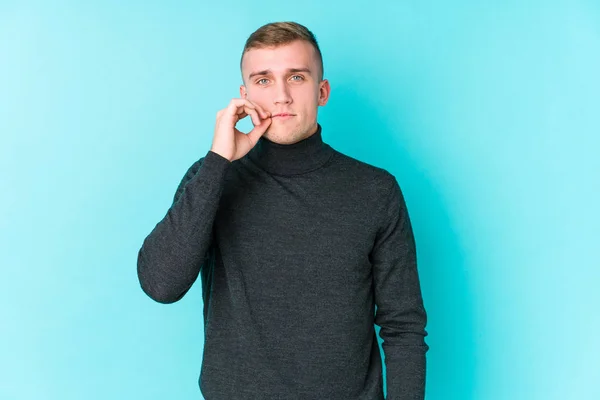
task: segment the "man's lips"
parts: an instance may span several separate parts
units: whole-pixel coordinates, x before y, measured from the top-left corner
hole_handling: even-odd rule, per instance
[[[292,116],[296,114],[286,113],[277,113],[279,114],[275,114],[271,117],[283,117]]]

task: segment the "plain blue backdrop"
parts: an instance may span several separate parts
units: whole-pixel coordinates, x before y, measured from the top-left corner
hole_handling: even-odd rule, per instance
[[[306,25],[319,39],[332,92],[329,104],[318,111],[325,141],[341,152],[393,172],[402,186],[414,226],[425,305],[429,315],[427,400],[600,399],[599,289],[600,195],[600,4],[596,1],[322,1],[286,2],[114,1],[0,1],[0,268],[0,399],[87,399],[199,399],[198,379],[203,347],[202,301],[199,283],[177,304],[156,304],[141,291],[136,274],[137,253],[144,238],[169,209],[176,187],[188,167],[211,148],[215,114],[240,92],[239,56],[247,36],[264,23],[291,19]]]

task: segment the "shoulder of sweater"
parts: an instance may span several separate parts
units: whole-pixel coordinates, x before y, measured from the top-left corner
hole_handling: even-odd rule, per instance
[[[351,169],[353,174],[363,176],[368,179],[372,179],[387,186],[391,185],[396,179],[392,173],[385,169],[366,162],[335,150],[336,156],[336,162],[342,164],[345,169]]]

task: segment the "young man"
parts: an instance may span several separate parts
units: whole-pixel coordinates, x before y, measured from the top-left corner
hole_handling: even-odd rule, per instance
[[[416,263],[415,246],[411,225],[401,191],[393,174],[345,155],[323,142],[321,125],[317,123],[317,109],[327,103],[331,87],[323,77],[322,57],[313,33],[300,24],[288,22],[267,24],[252,34],[247,41],[241,59],[242,78],[241,97],[217,113],[212,148],[189,168],[176,191],[171,207],[144,241],[138,255],[138,275],[143,291],[160,303],[172,303],[182,298],[201,273],[204,306],[205,342],[199,383],[202,394],[209,400],[256,399],[285,399],[370,400],[383,399],[382,364],[374,324],[380,326],[385,358],[388,399],[424,399],[427,346],[424,341],[426,321]],[[249,115],[255,127],[248,135],[235,129],[236,122]]]

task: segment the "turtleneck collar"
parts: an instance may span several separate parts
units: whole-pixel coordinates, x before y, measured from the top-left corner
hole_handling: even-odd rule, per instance
[[[279,144],[271,141],[262,136],[257,143],[248,154],[248,158],[262,169],[272,174],[279,175],[293,175],[305,173],[316,169],[325,164],[333,154],[334,150],[322,140],[321,125],[317,123],[317,129],[315,133],[308,137],[294,144]]]

